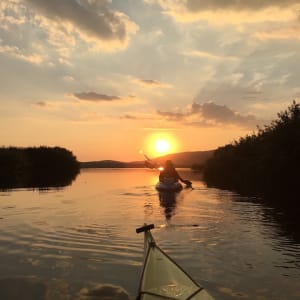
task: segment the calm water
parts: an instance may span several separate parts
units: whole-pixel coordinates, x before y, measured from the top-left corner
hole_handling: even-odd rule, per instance
[[[157,226],[153,233],[158,244],[183,267],[217,299],[262,299],[287,300],[300,299],[300,244],[295,231],[277,221],[284,219],[280,211],[262,205],[228,192],[215,189],[208,189],[198,176],[188,171],[180,170],[184,178],[192,179],[194,190],[182,190],[174,206],[167,208],[162,206],[157,193],[154,187],[157,179],[157,172],[152,170],[134,169],[94,169],[82,171],[72,186],[59,190],[38,191],[34,190],[19,190],[0,192],[0,299],[121,299],[134,298],[137,290],[143,255],[143,236],[135,234],[135,228],[145,223],[153,223]],[[98,298],[88,297],[89,293],[98,294]],[[112,295],[105,298],[106,294]]]

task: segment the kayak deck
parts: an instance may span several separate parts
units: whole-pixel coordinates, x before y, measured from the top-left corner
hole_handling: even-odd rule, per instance
[[[144,231],[145,242],[145,259],[139,289],[139,294],[137,298],[139,300],[149,300],[168,299],[179,300],[183,299],[200,300],[215,300],[196,282],[173,260],[161,249],[156,244],[150,231],[155,226],[149,225],[137,229],[137,233]]]

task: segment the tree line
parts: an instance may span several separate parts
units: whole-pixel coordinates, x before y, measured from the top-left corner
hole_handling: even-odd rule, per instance
[[[277,114],[278,118],[272,121],[270,125],[265,125],[263,129],[258,127],[258,132],[240,138],[239,140],[215,150],[213,157],[206,162],[203,169],[203,176],[208,186],[212,186],[225,189],[233,190],[245,195],[260,196],[267,198],[278,199],[283,202],[297,200],[297,196],[299,192],[300,149],[300,104],[293,101],[291,105],[285,110]]]
[[[65,186],[71,183],[79,172],[79,163],[71,151],[60,147],[50,147],[43,146],[39,147],[29,147],[25,148],[13,147],[0,147],[0,188],[4,189],[8,188],[29,187],[54,187]]]

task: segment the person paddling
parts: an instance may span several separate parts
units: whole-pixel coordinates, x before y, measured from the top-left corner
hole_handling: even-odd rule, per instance
[[[193,183],[188,180],[182,179],[181,177],[175,168],[171,160],[167,160],[165,163],[164,169],[160,171],[159,177],[159,181],[167,183],[171,183],[176,182],[179,180],[188,186],[191,186],[192,184]]]

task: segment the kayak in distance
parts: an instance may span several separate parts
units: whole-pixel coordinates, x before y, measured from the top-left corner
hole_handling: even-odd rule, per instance
[[[160,192],[180,192],[183,188],[182,184],[178,182],[165,182],[159,181],[156,185],[156,190]]]
[[[156,190],[160,192],[179,192],[183,189],[183,185],[180,182],[176,181],[159,181],[156,185]],[[188,180],[183,180],[181,181],[185,184],[185,188],[192,188],[192,182]]]
[[[196,281],[173,260],[161,249],[157,246],[150,230],[154,228],[154,224],[146,225],[135,230],[138,233],[144,232],[144,249],[145,253],[144,264],[141,276],[137,300],[160,300],[164,299],[175,300],[214,300],[214,298],[207,293]]]

